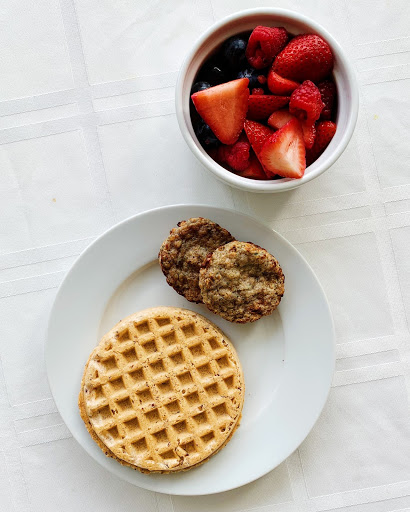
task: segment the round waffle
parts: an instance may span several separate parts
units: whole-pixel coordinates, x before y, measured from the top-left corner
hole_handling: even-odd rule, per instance
[[[244,382],[240,362],[232,344],[216,326],[200,315],[184,309],[165,307],[146,309],[124,319],[105,335],[91,354],[84,371],[79,398],[80,413],[90,434],[106,455],[143,472],[172,472],[189,469],[204,462],[226,444],[239,424],[244,398]]]

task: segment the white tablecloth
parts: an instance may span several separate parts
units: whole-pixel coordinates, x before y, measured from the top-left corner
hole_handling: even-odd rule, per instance
[[[227,188],[203,171],[181,138],[175,117],[173,95],[178,68],[192,41],[216,20],[239,9],[270,3],[241,0],[37,0],[2,0],[0,10],[0,511],[35,512],[87,510],[133,512],[236,512],[240,510],[283,512],[373,512],[410,511],[410,423],[408,401],[410,386],[410,128],[409,117],[410,69],[410,3],[405,0],[278,0],[270,5],[294,9],[312,17],[334,34],[354,62],[360,86],[360,112],[356,132],[345,153],[327,174],[297,190],[277,195],[253,195]],[[269,475],[243,488],[216,496],[195,498],[171,497],[145,491],[117,479],[92,460],[74,440],[57,412],[47,383],[43,355],[47,320],[57,287],[77,255],[98,235],[123,218],[155,206],[186,202],[232,207],[258,217],[289,239],[306,256],[322,283],[332,306],[337,332],[337,364],[329,400],[316,426],[301,447]]]

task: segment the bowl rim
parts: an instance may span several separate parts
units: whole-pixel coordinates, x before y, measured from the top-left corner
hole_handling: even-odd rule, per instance
[[[196,41],[185,58],[178,74],[175,91],[175,97],[176,115],[181,132],[188,146],[192,152],[206,169],[214,174],[216,178],[236,188],[252,192],[273,193],[294,189],[316,178],[332,166],[344,151],[352,136],[357,121],[359,102],[359,94],[357,82],[353,66],[347,58],[341,46],[328,31],[315,21],[301,13],[287,9],[263,7],[242,10],[225,17],[215,23],[204,32]],[[261,15],[288,17],[290,20],[308,25],[312,30],[322,37],[329,43],[345,71],[347,81],[350,87],[350,99],[346,127],[338,144],[330,154],[312,171],[300,178],[286,181],[254,180],[236,175],[218,164],[209,156],[204,156],[187,128],[183,108],[183,85],[185,76],[194,56],[202,45],[217,31],[225,25],[239,19],[257,15]]]

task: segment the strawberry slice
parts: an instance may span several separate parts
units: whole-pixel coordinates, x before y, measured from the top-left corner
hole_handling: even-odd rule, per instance
[[[298,82],[287,79],[274,72],[272,68],[268,74],[267,84],[269,89],[273,94],[280,95],[289,95],[300,85]]]
[[[283,177],[292,178],[301,178],[304,174],[306,166],[305,151],[302,129],[299,121],[296,118],[291,120],[269,138],[264,144],[259,156],[264,169],[271,175],[277,174]]]
[[[286,109],[282,109],[272,113],[268,120],[268,125],[276,129],[279,129],[292,119],[296,117]],[[303,137],[306,148],[310,148],[313,146],[315,137],[315,128],[314,121],[302,120],[301,123]]]
[[[260,123],[246,119],[244,126],[246,134],[254,152],[258,155],[264,144],[267,139],[273,134],[273,130]]]
[[[321,155],[328,145],[336,132],[337,125],[330,121],[322,121],[317,124],[316,131],[316,135],[313,147],[309,150],[307,150],[306,155],[307,165],[310,165],[312,163]]]
[[[283,109],[272,113],[268,120],[268,125],[275,129],[279,129],[283,126],[289,121],[295,117],[287,110],[289,109]]]
[[[313,121],[305,120],[301,122],[304,142],[306,149],[310,149],[313,147],[315,139],[316,133],[315,122]]]
[[[219,140],[224,144],[230,145],[236,142],[242,130],[248,107],[248,103],[249,91],[248,87],[249,81],[246,77],[221,84],[192,94],[191,98],[199,114],[205,122],[211,129]]]
[[[269,117],[271,113],[283,107],[289,103],[290,97],[286,96],[260,95],[250,95],[248,102],[248,111],[247,118],[254,120],[261,120],[265,119]]]
[[[265,180],[269,179],[264,171],[262,166],[255,154],[252,152],[249,159],[249,164],[245,170],[237,173],[241,176],[252,179],[261,180]]]
[[[259,154],[266,140],[274,133],[272,129],[258,122],[246,119],[244,124],[245,132],[251,145],[253,150],[259,160]],[[267,174],[265,169],[264,171],[266,175]]]

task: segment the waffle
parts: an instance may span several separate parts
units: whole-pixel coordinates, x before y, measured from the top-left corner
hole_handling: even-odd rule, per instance
[[[244,382],[239,360],[232,344],[218,328],[202,316],[184,309],[161,307],[144,310],[124,319],[105,335],[90,356],[84,371],[79,399],[80,412],[90,434],[106,455],[143,472],[172,472],[189,469],[204,462],[226,444],[239,424],[244,398]]]

